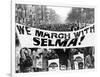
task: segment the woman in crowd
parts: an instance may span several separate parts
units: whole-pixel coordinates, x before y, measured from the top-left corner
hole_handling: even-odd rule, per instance
[[[28,48],[22,48],[20,51],[20,65],[19,63],[20,68],[20,72],[27,72],[31,71],[32,61],[31,56],[30,58],[30,53]]]

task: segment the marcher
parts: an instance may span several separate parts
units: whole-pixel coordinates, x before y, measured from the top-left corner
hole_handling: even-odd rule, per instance
[[[29,56],[29,52],[27,48],[22,48],[20,51],[20,65],[19,63],[20,68],[20,72],[27,72],[31,71],[32,61],[31,57]]]

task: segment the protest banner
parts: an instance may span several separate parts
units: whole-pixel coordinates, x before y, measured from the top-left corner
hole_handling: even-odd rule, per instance
[[[94,41],[90,41],[90,40],[94,40],[95,38],[95,31],[94,24],[92,24],[82,29],[76,31],[64,32],[49,31],[45,30],[38,29],[30,27],[25,27],[25,25],[17,24],[16,25],[16,31],[19,37],[19,39],[21,43],[22,47],[39,47],[39,46],[44,48],[47,47],[51,48],[60,47],[60,48],[63,47],[69,48],[72,47],[83,47],[88,46],[95,45],[95,42]]]
[[[13,3],[12,18],[12,71],[14,75],[19,75],[16,73],[23,73],[22,77],[24,77],[24,73],[28,75],[30,77],[30,73],[37,72],[42,72],[61,71],[87,69],[91,69],[95,67],[95,43],[96,45],[95,38],[95,32],[94,11],[95,13],[94,8],[76,7],[68,7],[64,6],[60,7],[61,6],[44,5],[40,5],[30,4],[26,2],[26,4],[22,1],[24,3],[20,3],[20,0],[19,3]],[[21,76],[17,76],[15,77],[19,77]]]

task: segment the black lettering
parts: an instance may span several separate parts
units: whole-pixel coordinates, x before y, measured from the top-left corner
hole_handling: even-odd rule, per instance
[[[57,38],[57,33],[51,33],[51,38],[55,38],[53,37]]]
[[[84,29],[84,32],[85,30],[87,35],[89,28],[88,28]]]
[[[19,34],[24,34],[24,26],[18,26],[17,24],[17,28],[19,32]]]
[[[59,45],[60,46],[66,46],[68,41],[68,39],[65,40],[61,42],[61,39],[57,39],[55,45],[55,46]]]
[[[26,27],[26,29],[27,35],[31,35],[29,28],[30,27]]]
[[[50,37],[49,33],[45,32],[43,37],[46,37],[46,35],[49,39]]]
[[[75,46],[76,46],[78,38],[73,38],[75,39],[72,39],[68,45],[69,48],[70,45]]]
[[[36,30],[35,34],[36,35],[34,36],[43,37],[43,32],[42,31]]]
[[[58,36],[58,38],[61,38],[59,39],[64,38],[64,34],[62,33],[61,32]]]
[[[37,46],[40,45],[40,39],[36,37],[34,37],[33,40],[35,43],[32,43]]]
[[[41,39],[41,46],[47,46],[47,39]]]
[[[65,35],[65,39],[70,39],[70,33],[66,34]]]
[[[49,39],[48,42],[48,46],[54,46],[54,44],[52,44],[52,40]]]
[[[90,27],[90,33],[95,32],[95,28],[93,24],[93,27]]]
[[[76,38],[80,36],[80,32],[75,32],[74,35]]]

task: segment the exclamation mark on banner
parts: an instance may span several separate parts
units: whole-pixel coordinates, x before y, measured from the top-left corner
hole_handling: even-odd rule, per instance
[[[79,45],[81,45],[81,43],[85,37],[86,36],[82,36],[80,39]]]

